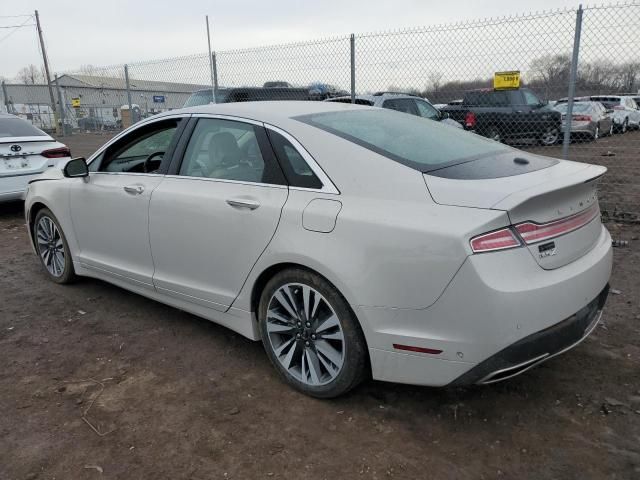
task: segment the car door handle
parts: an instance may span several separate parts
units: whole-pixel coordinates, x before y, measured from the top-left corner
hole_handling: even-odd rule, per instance
[[[260,203],[256,201],[245,199],[226,199],[226,203],[232,207],[240,209],[245,208],[251,210],[257,209],[260,205]]]
[[[140,185],[129,185],[123,187],[126,192],[131,194],[135,194],[138,195],[143,193],[144,191],[144,186]]]

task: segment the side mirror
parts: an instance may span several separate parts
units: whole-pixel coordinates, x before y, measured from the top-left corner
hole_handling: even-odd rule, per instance
[[[74,178],[87,177],[89,174],[88,166],[87,166],[85,158],[81,157],[77,157],[68,161],[63,169],[63,175],[68,178]]]
[[[608,114],[610,114],[614,113],[614,110],[613,109],[607,109],[604,111]]]
[[[446,119],[450,118],[450,114],[448,112],[444,112],[440,111],[440,118],[442,119]]]

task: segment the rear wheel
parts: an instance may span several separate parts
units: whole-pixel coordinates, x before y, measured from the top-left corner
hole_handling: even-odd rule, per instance
[[[358,322],[348,304],[333,285],[315,273],[294,267],[278,273],[266,285],[261,296],[258,312],[262,340],[269,359],[286,382],[303,393],[320,398],[332,398],[345,393],[353,388],[366,376],[367,352],[365,341]]]
[[[540,143],[545,146],[550,146],[554,145],[558,142],[559,136],[559,128],[550,126],[546,128],[540,138]]]
[[[63,284],[72,282],[76,277],[67,241],[57,219],[50,210],[43,208],[36,216],[33,229],[34,241],[41,262],[49,278],[54,282]]]
[[[625,118],[622,124],[618,129],[618,133],[622,133],[623,134],[627,132],[628,128],[628,118]]]

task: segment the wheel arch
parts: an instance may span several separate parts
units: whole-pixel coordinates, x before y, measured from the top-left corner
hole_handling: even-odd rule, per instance
[[[40,201],[36,201],[29,207],[28,214],[28,225],[30,240],[33,247],[36,248],[34,237],[33,230],[35,219],[38,213],[43,209],[47,209],[51,210],[48,205]]]
[[[272,277],[284,270],[293,268],[305,270],[321,277],[337,290],[343,298],[356,319],[366,341],[366,335],[367,329],[363,326],[348,297],[339,286],[326,275],[319,271],[306,265],[292,261],[286,261],[273,264],[265,268],[256,278],[252,285],[250,297],[250,308],[253,313],[252,317],[254,322],[258,323],[258,309],[261,295],[266,285]]]

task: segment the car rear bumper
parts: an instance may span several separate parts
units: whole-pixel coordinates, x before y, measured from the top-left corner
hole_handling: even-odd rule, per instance
[[[28,183],[32,180],[39,176],[43,172],[36,172],[38,173],[22,175],[6,176],[0,177],[0,201],[24,200],[24,197]]]
[[[553,357],[565,352],[581,343],[596,328],[609,292],[608,284],[598,296],[587,305],[570,317],[548,328],[528,336],[511,345],[477,365],[451,383],[451,387],[474,384],[489,384],[508,379],[520,374]]]
[[[592,311],[594,299],[605,299],[612,266],[611,238],[606,229],[601,226],[601,232],[594,246],[580,258],[564,266],[550,270],[543,270],[528,251],[522,248],[469,256],[436,303],[422,310],[390,309],[379,307],[355,307],[369,346],[372,370],[374,379],[422,385],[442,386],[464,382],[471,383],[490,380],[489,375],[505,368],[517,367],[524,362],[535,364],[563,351],[584,337],[593,326],[594,319]],[[557,346],[537,355],[526,355],[527,350],[518,347],[526,339],[534,339],[543,332],[546,338],[559,336]],[[430,349],[433,353],[398,351],[397,344]]]

